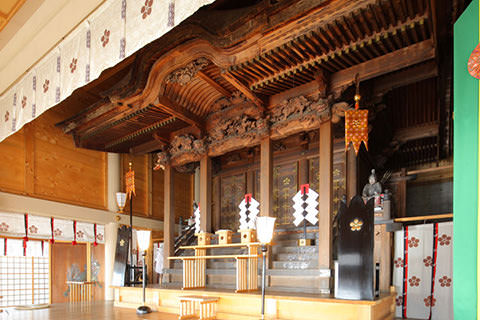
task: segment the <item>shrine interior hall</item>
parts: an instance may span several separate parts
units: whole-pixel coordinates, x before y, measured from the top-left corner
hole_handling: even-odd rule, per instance
[[[477,319],[480,314],[479,178],[480,126],[480,0],[1,0],[0,5],[0,319],[298,319],[369,320],[384,319]]]

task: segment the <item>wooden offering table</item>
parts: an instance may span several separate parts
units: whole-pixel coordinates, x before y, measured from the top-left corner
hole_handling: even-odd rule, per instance
[[[185,246],[180,247],[180,249],[191,249],[195,250],[195,256],[189,256],[169,257],[170,260],[183,260],[183,289],[190,289],[205,288],[206,270],[206,259],[236,259],[236,292],[242,292],[258,290],[258,258],[260,257],[258,253],[258,247],[262,244],[256,243],[243,243],[207,245]],[[216,248],[238,248],[240,247],[247,247],[249,252],[245,255],[207,255],[205,250]]]

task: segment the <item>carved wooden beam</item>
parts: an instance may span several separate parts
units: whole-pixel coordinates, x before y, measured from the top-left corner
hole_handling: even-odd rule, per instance
[[[262,109],[263,111],[264,107],[264,102],[259,98],[245,85],[228,72],[222,71],[222,75],[224,79],[241,92],[258,107]]]
[[[356,74],[359,74],[359,80],[362,81],[367,80],[395,71],[423,62],[435,58],[435,50],[433,40],[429,39],[392,52],[346,69],[337,72],[332,74],[329,88],[332,91],[337,91],[352,84],[354,81]]]
[[[381,96],[391,90],[428,79],[438,76],[438,67],[435,61],[431,59],[431,61],[425,63],[405,70],[402,70],[392,74],[386,75],[380,78],[374,80],[373,87],[373,96]]]
[[[411,127],[404,129],[397,130],[394,135],[393,140],[402,143],[412,140],[420,139],[422,138],[438,136],[439,132],[439,123],[432,123],[428,124]]]
[[[168,97],[160,95],[155,101],[154,104],[156,106],[175,117],[178,119],[198,128],[203,132],[205,127],[204,120],[190,111],[185,108],[176,102],[169,99]]]
[[[129,152],[132,154],[136,155],[140,155],[149,153],[162,149],[165,145],[166,144],[162,142],[155,139],[140,145],[130,148]]]
[[[199,77],[211,86],[221,94],[226,97],[230,97],[231,95],[231,93],[216,82],[207,75],[202,71],[199,71],[197,74],[198,78]]]

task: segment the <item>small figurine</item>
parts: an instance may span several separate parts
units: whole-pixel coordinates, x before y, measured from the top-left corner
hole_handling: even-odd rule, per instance
[[[362,193],[363,200],[366,202],[370,199],[380,195],[382,192],[382,188],[381,183],[377,181],[377,179],[374,168],[371,170],[371,174],[369,177],[369,183],[364,186]]]

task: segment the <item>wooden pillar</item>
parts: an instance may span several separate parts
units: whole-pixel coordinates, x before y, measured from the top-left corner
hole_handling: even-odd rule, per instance
[[[255,190],[254,184],[255,186],[255,175],[253,170],[249,170],[251,171],[247,171],[246,176],[246,193],[248,194],[252,194],[253,197],[254,195]]]
[[[86,267],[86,281],[90,282],[91,281],[91,277],[92,257],[91,248],[92,250],[91,244],[92,243],[88,242],[86,244],[86,262],[87,260]]]
[[[221,228],[221,209],[220,211],[221,205],[221,194],[220,190],[221,186],[221,180],[219,176],[218,176],[214,178],[213,179],[213,188],[212,192],[213,206],[212,204],[213,210],[213,226],[214,230],[220,230]]]
[[[200,210],[201,214],[200,225],[201,231],[207,232],[211,232],[211,201],[212,197],[211,192],[211,186],[212,182],[211,173],[211,158],[206,155],[201,158],[200,164]]]
[[[164,172],[164,268],[171,268],[172,262],[167,258],[174,255],[174,243],[175,239],[174,232],[175,223],[174,200],[174,169],[170,165],[166,165]]]
[[[259,216],[268,216],[272,215],[273,195],[273,155],[272,142],[269,136],[261,141],[260,150],[260,211]]]
[[[299,175],[299,186],[304,184],[308,184],[309,182],[309,163],[308,159],[301,159],[299,162],[299,171],[298,169]]]
[[[354,149],[352,145],[350,145],[346,155],[346,182],[347,200],[347,204],[349,204],[351,199],[357,194],[357,157],[355,153]]]
[[[332,131],[332,125],[331,120],[320,124],[319,141],[319,235],[318,239],[319,253],[319,268],[331,268],[332,241],[331,237],[332,211],[333,179],[333,154]]]

